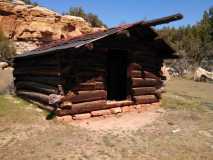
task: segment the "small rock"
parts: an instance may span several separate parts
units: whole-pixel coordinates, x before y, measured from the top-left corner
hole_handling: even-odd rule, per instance
[[[91,114],[89,113],[86,113],[82,114],[77,114],[73,116],[73,119],[76,120],[80,120],[87,119],[91,117]]]
[[[181,129],[177,128],[179,129],[172,130],[172,133],[176,133],[181,131]]]
[[[119,107],[115,108],[112,108],[111,111],[112,114],[117,114],[122,112],[121,108]]]
[[[7,67],[8,65],[8,63],[4,62],[0,62],[0,68],[3,69]]]

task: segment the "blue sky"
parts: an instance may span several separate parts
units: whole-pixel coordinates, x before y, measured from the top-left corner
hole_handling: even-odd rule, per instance
[[[43,6],[61,13],[67,11],[71,6],[75,7],[76,6],[81,6],[87,12],[91,12],[97,14],[100,18],[105,23],[110,27],[118,25],[122,23],[129,23],[144,19],[148,20],[165,16],[173,14],[179,12],[183,14],[184,18],[183,20],[171,23],[169,25],[174,27],[181,26],[189,24],[194,24],[200,20],[204,11],[213,6],[213,0],[31,0],[37,2]]]

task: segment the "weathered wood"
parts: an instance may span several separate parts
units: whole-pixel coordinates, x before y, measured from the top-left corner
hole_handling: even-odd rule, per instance
[[[91,71],[93,72],[90,72],[86,71],[88,72],[84,72],[74,73],[72,74],[68,72],[62,75],[67,78],[68,78],[72,79],[70,78],[74,78],[78,77],[78,79],[83,80],[87,80],[87,82],[94,81],[92,82],[96,81],[99,82],[103,82],[104,80],[103,76],[105,75],[103,73],[95,72]]]
[[[65,96],[64,100],[67,101],[71,101],[73,104],[78,103],[87,102],[91,101],[102,100],[106,99],[107,93],[106,95],[106,91],[102,90],[97,90],[93,91],[79,91],[77,95],[68,96],[70,95]]]
[[[106,101],[105,100],[101,100],[97,101],[87,102],[77,104],[73,104],[72,107],[72,109],[65,109],[57,111],[57,115],[61,116],[68,115],[78,114],[82,113],[86,113],[97,110],[108,109],[106,108],[111,107],[106,105]]]
[[[144,22],[141,23],[141,25],[146,26],[156,26],[156,25],[168,23],[174,21],[179,20],[183,18],[183,15],[179,13],[174,15],[169,16],[156,19]]]
[[[104,90],[105,89],[104,84],[103,82],[87,82],[85,83],[78,84],[80,85],[78,86],[73,90],[89,91],[87,90]]]
[[[22,90],[24,89],[28,90],[35,91],[47,94],[56,94],[58,93],[58,89],[57,88],[52,86],[39,83],[27,81],[20,81],[16,83],[15,84],[17,90],[22,89]]]
[[[43,66],[46,67],[52,67],[57,66],[58,62],[58,59],[54,58],[50,58],[50,57],[47,59],[41,59],[43,58],[37,59],[25,60],[19,61],[15,60],[17,61],[14,61],[14,67],[17,68],[21,68],[36,67],[34,68],[38,67],[38,68]]]
[[[16,94],[21,97],[24,97],[28,99],[38,101],[42,103],[47,104],[49,103],[49,99],[48,95],[47,95],[40,93],[36,92],[24,91],[16,91]]]
[[[157,89],[154,87],[141,87],[137,88],[133,88],[133,94],[134,96],[143,95],[154,95]]]
[[[53,85],[51,86],[56,86],[64,82],[62,81],[61,81],[59,77],[49,76],[15,76],[15,83],[19,81],[27,81],[36,82],[44,84]]]
[[[144,95],[140,96],[135,96],[136,102],[138,104],[148,104],[157,102],[160,100],[154,95]]]
[[[25,76],[23,75],[33,75],[37,76],[35,75],[42,76],[61,76],[62,74],[59,70],[58,72],[56,68],[53,69],[18,69],[14,70],[14,73],[12,73],[16,76],[17,75]]]
[[[131,67],[132,70],[136,70],[140,71],[142,69],[140,64],[136,63],[132,63],[128,66]]]
[[[132,78],[133,86],[134,87],[149,87],[158,86],[162,84],[162,82],[158,80],[149,78],[144,78],[146,79],[140,78]]]
[[[160,78],[154,74],[150,72],[146,71],[133,70],[132,73],[131,72],[133,78],[150,78],[160,80]]]

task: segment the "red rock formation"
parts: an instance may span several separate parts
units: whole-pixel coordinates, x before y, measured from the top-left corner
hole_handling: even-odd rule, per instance
[[[12,3],[0,1],[0,25],[3,30],[8,38],[13,40],[15,44],[18,54],[22,53],[29,50],[35,49],[41,45],[49,43],[54,40],[56,40],[73,37],[92,32],[97,31],[97,28],[92,29],[91,25],[82,18],[68,15],[63,16],[55,12],[50,10],[43,7],[37,6],[27,5],[20,3]]]

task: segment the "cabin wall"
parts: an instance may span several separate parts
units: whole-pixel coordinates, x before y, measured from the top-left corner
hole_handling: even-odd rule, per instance
[[[14,81],[16,92],[17,95],[27,100],[31,101],[31,100],[40,102],[46,105],[49,105],[49,97],[47,97],[51,94],[58,94],[59,90],[58,86],[63,84],[64,83],[61,78],[60,60],[59,55],[60,54],[50,54],[52,55],[33,56],[22,58],[17,58],[13,61],[14,69],[13,76],[14,74]]]
[[[60,110],[58,114],[63,115],[85,112],[89,111],[85,108],[89,108],[89,110],[96,109],[93,107],[100,107],[106,105],[106,95],[107,97],[105,82],[105,62],[106,58],[104,54],[99,52],[93,52],[89,50],[82,50],[74,52],[76,54],[65,54],[62,57],[62,62],[61,64],[63,72],[62,78],[65,82],[64,85],[65,97],[61,106],[62,110]],[[73,105],[69,106],[70,102]],[[75,107],[78,107],[76,112]]]
[[[163,84],[160,78],[160,70],[163,60],[157,57],[156,53],[140,51],[133,52],[129,52],[129,62],[127,71],[128,81],[127,85],[128,93],[127,101],[116,103],[108,103],[107,98],[107,71],[106,66],[108,53],[106,51],[98,50],[84,49],[73,50],[71,51],[67,50],[56,54],[47,55],[28,58],[21,58],[13,60],[15,69],[14,71],[16,94],[28,100],[38,101],[46,105],[45,109],[49,109],[50,94],[54,94],[58,95],[64,93],[64,96],[58,104],[57,114],[61,116],[66,115],[83,113],[117,107],[121,107],[126,105],[139,104],[149,104],[159,101]],[[54,104],[52,108],[53,110],[55,105]]]
[[[154,103],[159,101],[161,97],[161,90],[163,86],[163,81],[157,76],[151,72],[144,70],[140,64],[136,63],[131,63],[129,67],[131,68],[130,71],[131,78],[132,82],[131,89],[131,94],[133,101],[138,104],[145,104]]]
[[[79,53],[75,56],[71,55],[67,55],[63,57],[62,64],[63,68],[71,68],[64,71],[63,77],[66,82],[64,87],[66,91],[66,95],[64,100],[61,106],[61,110],[56,113],[61,116],[69,114],[87,113],[96,110],[100,110],[134,104],[148,104],[152,103],[159,102],[161,95],[161,88],[163,87],[163,83],[158,75],[160,75],[160,67],[163,61],[158,59],[151,60],[149,57],[146,57],[146,61],[140,62],[144,55],[140,56],[139,52],[130,54],[129,60],[130,62],[127,70],[127,74],[130,78],[130,82],[127,83],[128,95],[127,99],[131,101],[127,102],[122,102],[108,104],[107,100],[107,83],[106,74],[107,76],[106,63],[108,53],[94,52],[87,51],[89,52]],[[140,60],[137,59],[139,56]],[[149,66],[154,66],[152,68]]]

